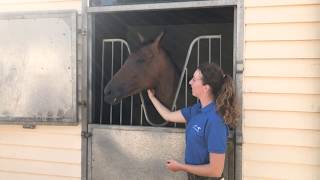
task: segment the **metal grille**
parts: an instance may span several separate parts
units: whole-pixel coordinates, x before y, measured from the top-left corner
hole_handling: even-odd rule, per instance
[[[188,106],[188,102],[190,102],[188,96],[188,87],[189,63],[191,56],[192,51],[195,51],[196,55],[196,59],[191,59],[196,62],[196,67],[198,67],[200,63],[200,56],[204,55],[203,51],[207,53],[208,58],[207,62],[211,63],[214,58],[221,67],[221,42],[221,35],[206,35],[204,36],[200,36],[194,39],[190,44],[179,81],[178,87],[175,96],[171,110],[175,110],[184,107]],[[102,71],[101,76],[100,109],[100,124],[104,124],[103,119],[107,117],[105,117],[103,112],[105,108],[103,100],[103,94],[104,87],[107,82],[104,81],[105,71],[105,61],[107,60],[111,61],[110,72],[110,79],[112,78],[115,72],[114,67],[115,61],[120,61],[121,67],[124,62],[124,54],[127,52],[129,55],[131,52],[130,47],[126,41],[122,39],[104,39],[102,43]],[[165,126],[169,123],[165,121],[160,124],[153,123],[148,114],[146,108],[144,96],[140,92],[139,97],[140,103],[140,112],[138,115],[140,116],[140,120],[138,124],[133,122],[133,118],[135,115],[133,111],[134,101],[134,96],[130,96],[130,109],[125,109],[125,111],[130,112],[130,121],[129,125],[143,125],[143,119],[145,119],[148,125],[153,126]],[[113,124],[122,125],[123,121],[123,107],[124,103],[121,99],[120,104],[119,115],[120,119],[119,123],[113,122],[113,113],[114,107],[110,104],[109,115],[109,124]],[[184,102],[182,107],[177,106],[177,101],[182,90],[182,84],[184,91],[184,97],[182,97]],[[212,41],[217,41],[218,51],[213,59],[212,46]],[[115,45],[120,43],[120,59],[115,59]],[[207,50],[200,49],[201,43],[205,43],[207,40]],[[110,48],[110,54],[106,53],[106,45],[109,44]],[[178,126],[174,123],[174,127]]]

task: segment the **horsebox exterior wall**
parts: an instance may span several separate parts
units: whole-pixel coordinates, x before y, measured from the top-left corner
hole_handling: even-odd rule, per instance
[[[315,179],[320,177],[320,65],[320,0],[244,0],[245,10],[245,64],[243,88],[243,133],[244,137],[243,152],[243,179],[253,180],[266,179]],[[12,180],[21,179],[46,179],[51,180],[80,179],[81,139],[80,133],[81,129],[80,125],[76,126],[38,126],[34,129],[23,129],[21,125],[0,125],[0,179]],[[72,9],[81,10],[81,0],[1,0],[0,5],[0,12]]]
[[[243,180],[278,179],[302,179],[315,180],[320,178],[320,0],[244,0],[245,11],[244,56],[245,60],[244,69],[243,94],[243,133],[244,137],[243,152]]]
[[[0,180],[17,180],[21,179],[30,180],[80,180],[81,174],[81,125],[73,126],[38,126],[34,129],[26,129],[22,128],[22,125],[0,125]],[[15,12],[26,12],[30,11],[34,12],[38,11],[63,10],[76,10],[81,14],[81,0],[0,0],[0,13]]]

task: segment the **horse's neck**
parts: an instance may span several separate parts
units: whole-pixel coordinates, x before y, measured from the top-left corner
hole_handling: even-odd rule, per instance
[[[172,66],[171,62],[167,62],[165,63],[170,63],[166,70],[162,71],[158,85],[156,88],[157,92],[156,93],[159,99],[166,107],[171,108],[174,98],[178,84],[179,80],[179,75],[177,71],[173,65]]]

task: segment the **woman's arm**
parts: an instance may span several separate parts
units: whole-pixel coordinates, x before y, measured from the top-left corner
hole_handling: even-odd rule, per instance
[[[154,92],[152,90],[148,89],[147,92],[150,99],[156,109],[163,118],[168,121],[173,122],[181,123],[185,123],[186,121],[182,114],[180,110],[172,112],[167,108],[154,96]]]
[[[209,164],[201,165],[191,165],[179,163],[173,160],[169,160],[167,163],[167,168],[174,172],[179,171],[183,171],[200,176],[211,177],[221,177],[222,173],[224,168],[225,154],[210,153],[210,162]]]

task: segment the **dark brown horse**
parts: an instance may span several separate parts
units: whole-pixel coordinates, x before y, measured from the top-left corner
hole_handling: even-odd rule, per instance
[[[161,48],[160,42],[162,38],[164,33],[159,34],[155,40],[149,43],[144,43],[142,36],[139,36],[142,43],[141,48],[129,55],[124,64],[121,68],[113,77],[107,85],[104,90],[104,101],[110,104],[114,104],[119,103],[121,99],[138,93],[145,89],[155,89],[155,94],[158,98],[166,107],[171,108],[179,80],[179,74],[175,65],[171,61],[168,56],[165,50]]]

